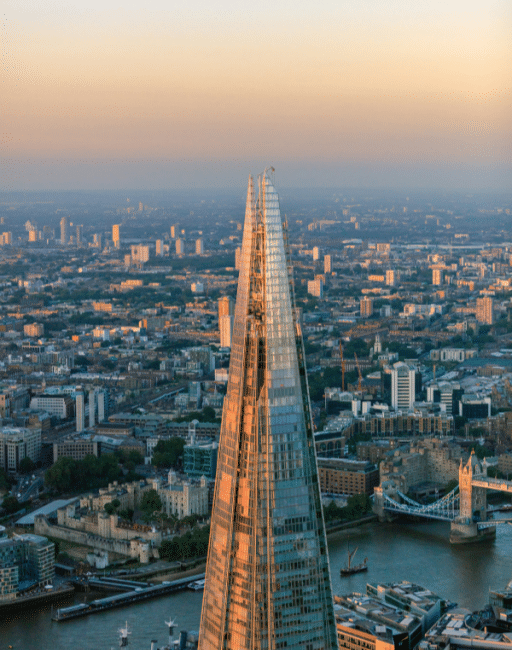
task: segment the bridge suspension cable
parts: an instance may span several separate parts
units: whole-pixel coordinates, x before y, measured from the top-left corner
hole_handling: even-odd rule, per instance
[[[459,489],[457,485],[452,491],[440,499],[428,505],[422,505],[397,490],[397,494],[406,503],[401,503],[393,499],[388,495],[384,493],[384,508],[389,511],[429,518],[452,521],[459,515],[460,501]]]

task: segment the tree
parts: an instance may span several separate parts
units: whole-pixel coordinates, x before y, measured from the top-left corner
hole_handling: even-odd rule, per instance
[[[347,501],[347,505],[345,509],[347,515],[349,519],[362,517],[372,511],[372,504],[370,499],[368,495],[364,494],[357,494],[349,497]]]
[[[179,423],[184,422],[190,422],[194,420],[198,420],[200,422],[217,422],[220,420],[216,418],[215,411],[212,406],[206,406],[200,411],[193,411],[184,416],[174,419],[174,421]]]
[[[118,514],[120,518],[130,522],[133,520],[134,510],[130,508],[124,508],[126,509],[119,510]]]
[[[159,511],[162,509],[162,501],[156,490],[152,489],[144,493],[140,504],[140,508],[143,512],[148,518],[152,516],[152,514]]]
[[[371,433],[356,433],[349,438],[347,443],[349,454],[355,454],[357,451],[357,443],[371,440]]]
[[[36,467],[36,466],[33,460],[27,456],[21,460],[19,464],[19,468],[20,472],[25,474],[33,472]]]
[[[111,515],[115,513],[119,507],[120,507],[121,503],[118,498],[113,500],[114,501],[105,504],[104,509],[107,513],[107,514]]]
[[[209,526],[205,526],[201,527],[195,526],[192,530],[179,537],[176,537],[171,540],[163,541],[159,550],[161,558],[173,561],[205,556],[208,550],[209,534],[210,530]]]
[[[180,553],[180,547],[176,538],[171,540],[164,540],[161,545],[159,550],[161,558],[170,561],[176,561],[181,558]]]
[[[343,518],[344,509],[337,506],[333,500],[326,506],[325,506],[323,510],[325,522],[330,522],[334,520],[338,520]]]
[[[359,357],[364,357],[368,356],[370,346],[362,339],[358,338],[354,338],[344,345],[344,355],[346,358],[353,357],[355,352]]]
[[[6,513],[12,514],[18,511],[21,507],[21,505],[16,497],[8,495],[3,499],[2,506]]]
[[[488,457],[492,456],[492,450],[489,448],[483,445],[477,444],[473,449],[474,452],[477,457],[481,460],[482,460],[486,457]]]
[[[159,370],[160,366],[160,360],[158,359],[152,359],[154,360],[147,361],[144,365],[145,369],[155,370]]]
[[[7,474],[7,473],[4,469],[0,468],[0,490],[5,491],[7,491],[10,487],[12,485],[16,483],[15,479]]]
[[[145,461],[144,460],[143,456],[139,451],[135,450],[129,450],[128,453],[128,462],[130,462],[134,464],[134,465],[141,464]]]
[[[67,457],[62,457],[50,468],[45,472],[45,485],[57,492],[74,492],[86,489],[92,489],[105,486],[114,481],[123,479],[123,473],[118,461],[114,454],[105,454],[98,458],[92,455],[88,455],[80,462]]]
[[[458,485],[458,481],[454,479],[451,479],[444,487],[444,493],[447,494],[453,490]]]
[[[55,464],[46,471],[45,476],[45,484],[49,487],[59,492],[69,491],[72,487],[77,476],[77,461],[67,457],[61,457]]]
[[[160,468],[177,468],[181,463],[185,442],[182,438],[174,437],[167,440],[159,440],[154,449],[152,464]]]

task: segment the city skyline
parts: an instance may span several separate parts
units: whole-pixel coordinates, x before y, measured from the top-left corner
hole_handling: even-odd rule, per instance
[[[412,5],[403,1],[344,4],[329,2],[313,8],[305,4],[256,5],[222,2],[214,7],[201,0],[179,9],[151,0],[141,12],[135,3],[56,1],[42,5],[32,0],[22,4],[7,0],[2,21],[3,59],[3,189],[82,189],[208,187],[238,187],[250,170],[271,162],[280,169],[281,186],[362,187],[429,187],[503,190],[510,185],[512,47],[510,43],[511,10],[506,0],[440,3],[421,1]]]

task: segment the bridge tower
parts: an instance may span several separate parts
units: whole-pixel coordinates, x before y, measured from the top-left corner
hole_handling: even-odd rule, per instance
[[[450,543],[469,543],[494,537],[496,533],[495,527],[478,528],[478,523],[487,522],[487,501],[485,488],[473,486],[473,481],[482,479],[486,477],[481,464],[473,451],[466,465],[463,465],[461,460],[459,472],[460,512],[458,517],[451,523]]]

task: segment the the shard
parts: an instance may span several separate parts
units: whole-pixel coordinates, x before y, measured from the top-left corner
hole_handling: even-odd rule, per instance
[[[199,650],[335,650],[337,645],[327,546],[321,504],[301,330],[295,311],[289,255],[271,170],[266,170],[258,179],[258,199],[256,203],[252,177],[249,181],[227,394],[224,403],[199,642]]]

